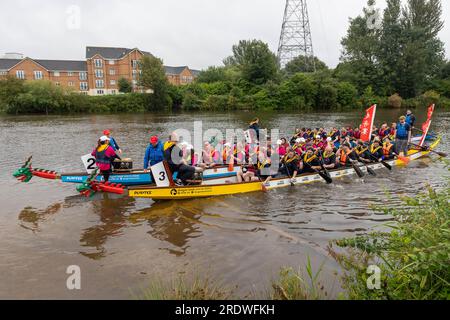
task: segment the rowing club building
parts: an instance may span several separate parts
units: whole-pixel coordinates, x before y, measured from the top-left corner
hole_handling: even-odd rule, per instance
[[[87,95],[106,95],[119,93],[119,79],[126,78],[132,85],[133,91],[137,92],[141,90],[138,86],[139,73],[139,61],[146,55],[152,56],[149,52],[142,51],[136,48],[132,49],[107,47],[87,47],[85,60],[52,60],[34,59],[15,53],[5,54],[0,60],[0,79],[9,76],[14,76],[19,79],[35,81],[44,80],[50,81],[57,86],[62,86]],[[171,84],[179,86],[192,83],[200,71],[193,70],[186,66],[178,67],[164,66],[167,78]]]

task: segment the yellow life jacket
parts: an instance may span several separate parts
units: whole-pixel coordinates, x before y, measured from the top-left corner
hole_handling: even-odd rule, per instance
[[[371,145],[370,150],[370,151],[373,155],[375,153],[383,147],[380,146],[376,148],[374,148],[374,145]]]
[[[97,149],[98,152],[101,152],[105,150],[109,147],[109,144],[105,144],[103,145],[102,145],[99,147]]]
[[[368,150],[368,148],[360,148],[359,145],[356,149],[355,147],[355,151],[357,154],[359,156]]]
[[[328,155],[325,151],[323,154],[323,157],[328,159],[329,158],[333,156],[334,155],[336,154],[333,152],[332,152],[329,154]]]
[[[176,142],[168,141],[164,144],[163,150],[164,148],[164,152],[165,151],[169,149],[176,144],[174,143]]]
[[[285,157],[284,156],[282,161],[286,164],[288,164],[297,160],[299,159],[297,158],[299,157],[295,156],[292,158],[288,158],[287,154]]]
[[[263,162],[259,162],[259,160],[257,166],[259,170],[263,170],[261,169],[265,168],[266,165],[271,163],[270,159],[267,159]]]
[[[317,157],[314,153],[309,159],[308,156],[309,155],[305,154],[303,159],[305,163],[309,163],[316,159]]]

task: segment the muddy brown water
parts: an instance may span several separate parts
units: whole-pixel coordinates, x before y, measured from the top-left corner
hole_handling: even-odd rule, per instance
[[[326,252],[328,241],[365,233],[383,226],[390,218],[370,210],[372,204],[399,203],[398,196],[416,194],[430,185],[440,187],[448,173],[443,164],[429,158],[413,163],[407,168],[395,168],[393,172],[380,170],[377,177],[346,178],[329,185],[321,183],[261,193],[195,200],[155,203],[151,200],[98,195],[91,200],[78,196],[74,185],[34,178],[29,184],[18,183],[11,175],[31,153],[34,157],[33,166],[64,172],[82,171],[80,156],[90,152],[104,127],[111,129],[126,155],[134,159],[136,166],[140,167],[149,136],[153,134],[167,135],[175,128],[192,128],[194,120],[202,120],[204,129],[242,128],[255,115],[247,112],[231,113],[191,113],[144,115],[80,116],[0,116],[0,295],[0,299],[128,299],[154,279],[168,280],[181,275],[207,275],[230,286],[239,285],[238,295],[264,291],[282,266],[303,267],[310,256],[314,269],[324,265],[321,277],[331,298],[341,290],[335,273],[339,271],[339,266]],[[362,112],[346,113],[313,113],[309,114],[269,113],[259,114],[265,128],[278,128],[285,134],[300,126],[312,127],[357,124],[363,116]],[[68,290],[66,268],[77,264],[81,269],[81,290]],[[450,112],[437,112],[432,129],[441,133],[449,132]],[[402,111],[380,110],[376,122],[389,121],[399,116]],[[450,142],[446,136],[439,149],[445,152],[450,152]],[[418,124],[423,122],[426,110],[417,110]]]

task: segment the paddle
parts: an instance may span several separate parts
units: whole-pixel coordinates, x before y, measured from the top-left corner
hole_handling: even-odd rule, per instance
[[[380,163],[387,168],[387,169],[392,170],[392,166],[388,164],[388,163],[383,160],[380,160],[378,159],[369,152],[368,154],[369,154],[371,158],[375,160],[376,162]]]
[[[322,172],[316,169],[315,169],[309,164],[305,162],[303,163],[307,165],[312,169],[312,170],[324,179],[327,183],[328,184],[334,183],[333,182],[332,178],[328,176]]]
[[[428,147],[426,147],[418,145],[412,143],[408,143],[412,146],[419,148],[423,151],[426,151],[437,154],[441,157],[445,158],[448,157],[448,154],[441,152],[435,151],[431,149]]]
[[[294,182],[292,180],[292,176],[289,169],[288,165],[285,163],[284,164],[284,168],[285,166],[288,175],[290,179],[290,182],[291,186],[295,186]]]
[[[358,161],[363,164],[365,165],[363,166],[365,166],[367,170],[370,175],[377,176],[377,175],[373,169],[368,166],[368,164],[361,160],[363,159],[359,158],[362,159]]]
[[[325,173],[327,176],[331,178],[331,176],[329,172],[325,167],[325,165],[323,159],[323,154],[322,150],[319,150],[319,153],[320,157],[319,157],[322,169]]]
[[[351,163],[353,168],[357,174],[360,178],[363,178],[365,175],[359,167],[360,166],[357,166],[355,162],[352,161]]]

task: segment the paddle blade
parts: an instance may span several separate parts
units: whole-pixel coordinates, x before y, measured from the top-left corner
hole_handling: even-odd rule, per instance
[[[376,176],[376,175],[375,171],[371,168],[367,166],[367,170],[369,173],[370,174],[374,176]]]
[[[360,178],[364,177],[365,175],[362,171],[357,165],[353,164],[352,165],[355,171]]]
[[[332,178],[331,178],[325,174],[321,172],[318,172],[318,174],[328,183],[326,184],[330,184],[334,182],[333,181]]]
[[[392,166],[386,162],[385,161],[381,161],[382,165],[386,167],[387,169],[392,170]]]
[[[448,154],[441,152],[434,152],[437,153],[440,157],[447,158],[448,156]]]

